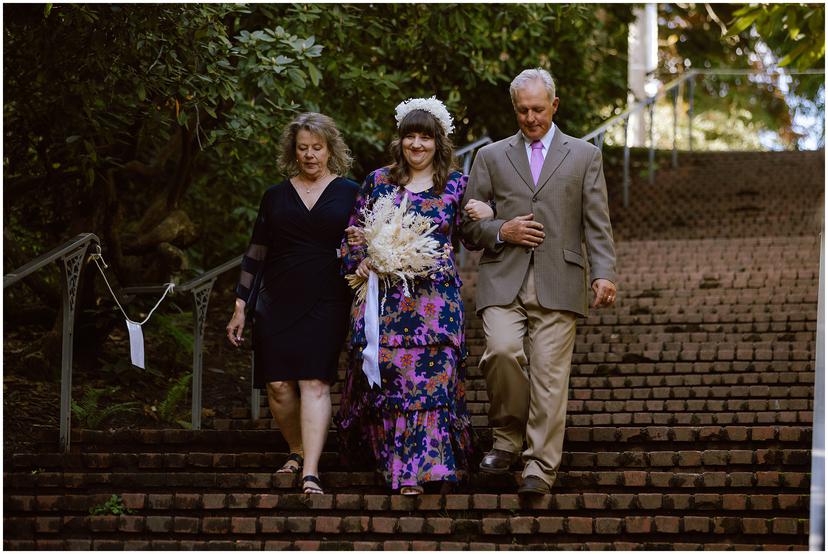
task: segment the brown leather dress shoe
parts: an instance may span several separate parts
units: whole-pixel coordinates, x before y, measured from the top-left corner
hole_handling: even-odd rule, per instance
[[[540,478],[535,476],[530,476],[524,477],[522,486],[518,490],[518,494],[522,495],[529,494],[547,494],[551,492],[550,486]]]
[[[480,464],[480,471],[484,473],[495,474],[503,474],[508,472],[511,466],[517,459],[520,454],[503,451],[496,449],[491,449],[484,457]]]

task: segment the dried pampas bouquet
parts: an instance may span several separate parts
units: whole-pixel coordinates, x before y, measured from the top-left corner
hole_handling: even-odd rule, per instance
[[[441,249],[438,241],[429,235],[437,228],[429,218],[416,213],[407,211],[408,199],[405,194],[399,206],[395,206],[395,193],[389,193],[378,198],[371,209],[365,211],[363,215],[364,225],[364,233],[367,244],[367,253],[374,271],[387,288],[398,280],[402,282],[405,296],[410,296],[409,281],[419,277],[427,277],[440,271],[440,261],[447,258],[449,245]],[[346,278],[350,286],[355,289],[358,302],[364,302],[366,294],[368,279],[350,273]]]

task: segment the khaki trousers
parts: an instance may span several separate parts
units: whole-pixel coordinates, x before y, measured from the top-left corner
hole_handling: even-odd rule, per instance
[[[489,419],[493,429],[494,448],[513,453],[520,452],[525,438],[528,448],[522,453],[525,466],[522,477],[537,476],[552,486],[562,457],[570,368],[576,331],[576,315],[571,312],[546,309],[539,304],[535,288],[533,265],[530,265],[516,300],[506,306],[491,306],[483,310],[482,317],[487,346],[480,362],[480,368],[486,379],[490,404]],[[524,370],[527,360],[523,342],[528,331],[529,341],[529,372]]]

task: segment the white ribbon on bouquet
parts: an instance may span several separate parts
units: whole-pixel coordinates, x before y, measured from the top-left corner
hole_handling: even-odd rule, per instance
[[[364,316],[364,328],[367,343],[362,353],[363,357],[362,371],[367,378],[371,389],[374,385],[381,386],[380,372],[378,362],[379,340],[379,297],[378,276],[374,271],[370,271],[369,273]]]

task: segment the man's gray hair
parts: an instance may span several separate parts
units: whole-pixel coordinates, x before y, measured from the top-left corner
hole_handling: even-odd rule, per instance
[[[549,101],[553,103],[555,96],[555,83],[550,73],[543,68],[525,69],[514,78],[510,85],[510,95],[514,107],[516,96],[516,91],[526,85],[529,81],[538,80],[542,81],[547,91],[549,97]]]

